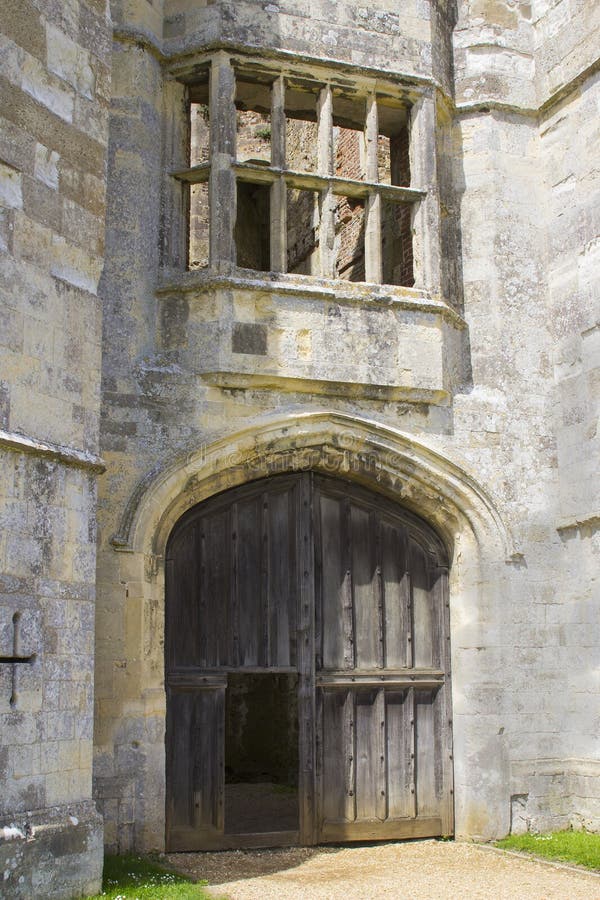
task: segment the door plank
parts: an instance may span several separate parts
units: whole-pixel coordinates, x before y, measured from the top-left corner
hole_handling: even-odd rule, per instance
[[[348,667],[348,649],[345,635],[348,629],[346,619],[351,610],[351,599],[349,603],[349,577],[344,569],[342,541],[343,541],[341,508],[340,501],[322,494],[318,497],[321,543],[319,558],[322,570],[321,611],[322,664],[324,668],[338,669]]]
[[[383,690],[358,690],[355,695],[356,713],[356,815],[357,821],[368,820],[385,819],[386,800],[385,741],[385,703]]]
[[[417,816],[429,816],[439,813],[439,802],[441,783],[441,770],[439,765],[440,755],[440,737],[439,732],[435,727],[435,718],[436,692],[431,691],[415,692],[416,788]]]
[[[368,511],[357,505],[351,506],[352,552],[352,593],[354,608],[355,666],[368,668],[382,666],[382,636],[380,632],[380,613],[377,576],[375,562],[373,524],[373,519]]]
[[[355,732],[354,696],[350,690],[342,692],[322,691],[322,707],[323,711],[322,728],[322,778],[323,792],[321,810],[323,820],[343,821],[352,822],[356,819]]]
[[[181,665],[198,665],[201,657],[198,637],[200,629],[200,606],[198,594],[199,577],[198,530],[196,525],[179,536],[175,547],[171,548],[171,555],[167,558],[165,576],[167,594],[174,600],[167,605],[165,619],[165,661],[168,670],[177,663]]]
[[[313,483],[311,474],[305,473],[299,477],[297,507],[296,554],[298,569],[298,594],[296,651],[298,668],[298,712],[300,769],[299,774],[299,813],[301,843],[309,845],[316,842],[315,720],[316,706],[314,682],[315,674],[315,652],[314,635],[315,601],[313,518]]]
[[[238,527],[238,586],[240,631],[239,644],[239,666],[267,666],[266,650],[263,637],[263,627],[262,586],[263,548],[261,524],[262,520],[262,503],[260,495],[248,497],[238,503],[237,513]]]
[[[399,691],[391,690],[386,692],[386,738],[388,817],[393,818],[413,817],[415,813],[414,776],[414,764],[411,720],[413,715],[412,706],[412,697],[409,691]]]
[[[167,756],[167,841],[171,850],[182,849],[176,836],[178,831],[210,830],[219,833],[223,832],[224,756],[223,749],[225,688],[221,685],[197,689],[168,687]]]
[[[424,550],[416,541],[411,540],[410,545],[413,622],[413,629],[412,638],[415,667],[435,667],[435,651],[438,635],[435,625],[436,616],[432,607],[432,598],[430,590],[428,564],[427,558]]]
[[[381,565],[384,602],[385,664],[387,668],[399,668],[409,666],[411,662],[407,640],[411,630],[410,597],[410,587],[408,574],[407,545],[406,529],[384,521],[382,525],[381,546],[382,560]]]
[[[226,665],[230,662],[232,655],[232,630],[230,625],[231,563],[231,527],[229,510],[222,510],[202,520],[202,575],[200,583],[202,623],[197,633],[203,647],[200,664],[206,667]]]
[[[294,512],[290,509],[292,497],[289,490],[270,493],[268,512],[269,553],[268,560],[269,579],[268,584],[269,634],[269,666],[290,666],[292,643],[290,639],[291,631],[295,627],[296,581],[295,553],[291,540],[294,534],[294,523],[290,515]]]
[[[440,817],[425,817],[410,819],[389,819],[382,823],[379,819],[370,822],[364,821],[352,823],[342,822],[327,822],[323,824],[320,835],[320,842],[325,843],[336,843],[356,841],[380,841],[432,837],[442,834],[442,821]]]

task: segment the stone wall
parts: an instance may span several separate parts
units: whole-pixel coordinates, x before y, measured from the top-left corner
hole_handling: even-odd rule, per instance
[[[0,510],[0,655],[29,657],[29,662],[0,664],[0,840],[3,897],[39,898],[76,896],[98,890],[102,864],[102,824],[91,798],[96,536],[96,477],[102,467],[97,455],[100,393],[101,309],[97,291],[104,253],[105,164],[110,84],[110,23],[105,1],[89,0],[64,4],[25,0],[0,4],[2,56],[0,71]]]
[[[600,16],[596,3],[584,4],[578,17],[563,2],[534,4],[537,11],[536,32],[540,101],[546,105],[540,120],[540,145],[546,189],[547,309],[553,340],[552,361],[555,389],[552,413],[555,432],[559,483],[555,502],[557,531],[560,538],[557,578],[563,587],[547,614],[560,629],[569,652],[564,667],[564,691],[568,701],[561,721],[565,761],[554,761],[538,777],[545,797],[556,793],[553,783],[557,772],[564,773],[567,786],[563,798],[565,820],[596,828],[600,809],[599,770],[595,740],[600,687],[598,680],[598,572],[600,568],[600,522],[597,486],[600,473],[600,436],[598,432],[600,369],[600,290],[597,277],[600,260],[600,178],[596,149],[600,139],[598,66],[594,54],[600,31]]]
[[[385,456],[377,456],[379,487],[435,522],[454,550],[451,578],[456,835],[491,838],[513,830],[578,823],[599,827],[590,703],[597,701],[594,555],[597,551],[597,512],[590,487],[594,473],[595,330],[590,301],[595,209],[592,193],[592,74],[554,98],[545,85],[551,71],[572,71],[575,54],[554,57],[549,36],[561,5],[493,0],[409,4],[402,19],[384,2],[369,12],[353,4],[318,4],[307,16],[286,4],[166,2],[161,36],[159,4],[138,3],[124,9],[115,46],[109,182],[102,450],[109,469],[101,482],[97,641],[96,783],[111,848],[161,848],[164,840],[164,729],[162,552],[168,529],[189,504],[261,472],[260,453],[289,469],[314,440],[316,468],[331,449],[340,470],[351,476],[371,433],[388,435],[398,466],[386,481]],[[427,140],[410,158],[415,184],[430,187],[429,200],[413,218],[416,254],[439,276],[433,288],[396,289],[256,276],[251,284],[235,273],[204,281],[205,272],[185,273],[172,244],[175,188],[162,171],[181,155],[184,130],[183,90],[168,72],[178,55],[218,41],[437,78],[413,121]],[[567,24],[588,46],[595,11],[589,2]],[[434,458],[448,467],[430,490],[423,489]],[[486,500],[490,525],[482,525],[470,493]],[[312,415],[321,423],[316,437],[307,423]],[[157,133],[165,134],[161,160]]]

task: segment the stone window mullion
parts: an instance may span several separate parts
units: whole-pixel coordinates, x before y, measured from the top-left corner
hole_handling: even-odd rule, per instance
[[[382,246],[381,223],[381,197],[377,191],[369,191],[366,204],[365,245],[365,280],[369,282],[382,283]],[[365,168],[367,182],[379,182],[378,163],[378,139],[379,135],[377,101],[375,94],[371,94],[367,99],[367,106],[365,126],[366,164]]]
[[[271,270],[284,273],[287,269],[287,190],[284,177],[281,173],[271,186],[270,207],[270,242]],[[271,106],[271,166],[275,169],[282,171],[286,168],[286,128],[285,105],[285,81],[283,76],[279,76],[272,85]]]
[[[331,86],[327,85],[321,89],[317,106],[318,122],[318,173],[323,177],[329,177],[334,174],[333,127],[333,100]],[[320,249],[321,271],[322,276],[329,278],[335,278],[335,199],[331,184],[320,193]]]
[[[236,255],[234,235],[237,194],[234,167],[236,148],[235,74],[229,56],[224,52],[217,52],[213,58],[210,75],[210,146],[211,168],[209,183],[209,198],[211,214],[210,243],[210,265],[214,270],[228,272],[235,263]]]
[[[440,237],[440,213],[437,180],[436,114],[434,97],[424,94],[411,107],[409,132],[411,187],[415,187],[426,192],[425,196],[413,206],[412,220],[415,287],[427,291],[435,298],[442,299]]]

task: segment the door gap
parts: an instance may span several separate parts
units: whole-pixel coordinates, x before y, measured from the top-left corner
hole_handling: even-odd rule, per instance
[[[225,834],[253,834],[297,830],[299,826],[298,785],[299,760],[298,749],[298,674],[258,674],[232,673],[228,677],[225,720]]]

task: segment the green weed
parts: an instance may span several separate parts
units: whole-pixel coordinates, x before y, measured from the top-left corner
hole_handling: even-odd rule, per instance
[[[201,885],[193,883],[184,876],[170,871],[146,858],[131,855],[115,856],[105,856],[103,879],[103,892],[87,900],[208,900],[208,896]]]
[[[594,834],[584,831],[576,831],[571,830],[540,834],[529,833],[521,835],[512,835],[496,842],[495,846],[503,849],[519,851],[550,859],[582,866],[591,869],[600,870],[600,834]]]

